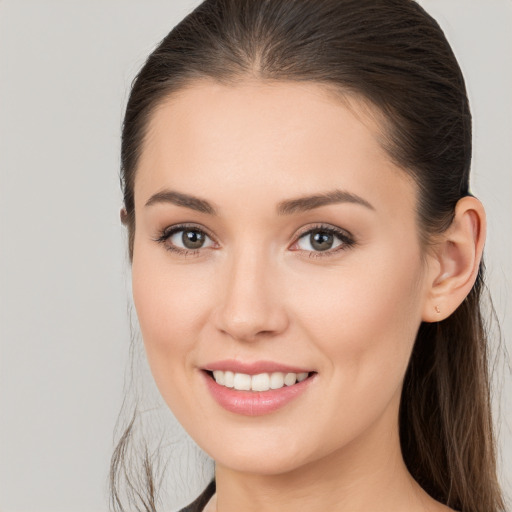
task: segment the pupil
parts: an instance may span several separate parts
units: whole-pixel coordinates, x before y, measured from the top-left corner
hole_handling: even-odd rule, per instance
[[[201,248],[204,243],[204,234],[200,232],[196,231],[184,231],[182,237],[182,241],[185,247],[189,249],[196,249]]]
[[[329,233],[325,232],[318,231],[311,234],[310,239],[311,246],[316,250],[320,251],[324,251],[330,249],[333,244],[333,235]]]

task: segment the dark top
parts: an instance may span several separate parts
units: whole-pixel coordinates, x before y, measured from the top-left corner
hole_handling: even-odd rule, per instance
[[[181,510],[180,512],[202,512],[204,508],[213,495],[215,494],[216,488],[215,480],[213,480],[206,488],[200,496],[193,502]]]

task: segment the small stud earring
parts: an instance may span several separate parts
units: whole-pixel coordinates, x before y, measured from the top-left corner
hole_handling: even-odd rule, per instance
[[[435,307],[436,314],[437,312],[438,314],[441,313],[440,307],[437,305]]]

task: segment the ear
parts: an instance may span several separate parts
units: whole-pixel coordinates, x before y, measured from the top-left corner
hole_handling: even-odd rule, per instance
[[[456,206],[454,218],[449,228],[441,235],[439,243],[435,244],[433,258],[429,262],[429,269],[427,298],[425,302],[422,320],[426,322],[437,322],[443,320],[452,314],[468,295],[474,285],[482,256],[486,232],[486,221],[484,208],[479,200],[470,195],[459,200]]]
[[[122,207],[120,211],[120,219],[122,224],[126,226],[127,224],[128,216],[126,208]]]

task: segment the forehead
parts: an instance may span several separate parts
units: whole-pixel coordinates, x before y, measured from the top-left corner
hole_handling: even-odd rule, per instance
[[[325,86],[313,83],[283,82],[244,82],[232,86],[204,80],[174,93],[156,108],[150,121],[135,181],[136,202],[161,187],[178,188],[204,196],[218,193],[218,197],[244,193],[244,189],[261,190],[262,199],[279,201],[283,195],[296,196],[337,188],[349,189],[353,193],[385,202],[405,192],[413,205],[415,188],[407,174],[393,163],[381,145],[383,133],[378,112],[362,100],[337,93]]]

